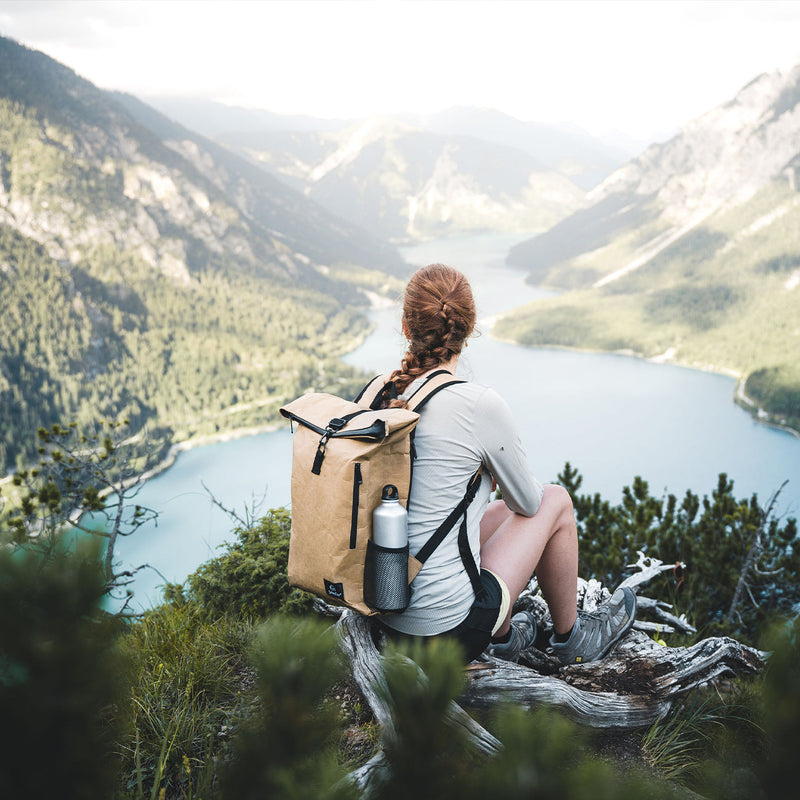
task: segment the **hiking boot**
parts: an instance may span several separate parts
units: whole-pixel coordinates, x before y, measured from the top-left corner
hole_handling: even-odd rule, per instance
[[[567,641],[563,643],[556,643],[554,634],[550,639],[550,643],[559,662],[563,665],[591,662],[602,658],[630,628],[634,622],[636,610],[636,596],[629,587],[619,587],[609,600],[593,612],[578,611],[576,622]]]
[[[518,660],[521,651],[533,644],[536,638],[537,630],[537,623],[532,613],[528,611],[520,611],[511,618],[510,625],[511,634],[508,642],[490,644],[489,652],[498,658],[515,662]]]

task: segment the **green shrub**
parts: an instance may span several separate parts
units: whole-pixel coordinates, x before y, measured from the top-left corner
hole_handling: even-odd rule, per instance
[[[636,563],[638,550],[675,566],[674,571],[665,573],[661,581],[651,583],[647,593],[672,604],[686,614],[703,635],[725,633],[756,642],[765,625],[778,614],[786,614],[800,599],[800,547],[795,520],[766,515],[756,497],[736,499],[733,482],[720,473],[715,491],[701,498],[688,490],[681,502],[674,494],[659,498],[651,494],[647,482],[637,476],[630,487],[624,487],[622,500],[616,507],[599,495],[578,495],[582,478],[568,462],[558,479],[573,497],[581,542],[579,572],[583,578],[595,577],[610,588],[619,583],[625,566]],[[734,607],[735,591],[751,548],[757,553],[755,564],[748,573],[748,595]]]
[[[391,771],[376,794],[386,800],[409,797],[463,797],[475,779],[472,757],[465,730],[447,724],[446,714],[451,702],[461,693],[465,681],[462,653],[452,641],[433,641],[427,644],[413,643],[409,646],[399,645],[388,649],[384,662],[385,684],[384,695],[391,710],[396,734],[385,742],[385,751]]]
[[[700,765],[698,781],[690,786],[703,796],[715,800],[749,800],[753,798],[784,798],[796,794],[797,753],[800,746],[800,621],[796,617],[790,621],[776,621],[762,637],[762,646],[770,653],[764,673],[758,680],[737,680],[719,699],[732,697],[734,701],[723,715],[714,737],[706,745],[705,752],[713,755]]]
[[[97,549],[80,548],[73,556],[57,552],[45,559],[39,551],[17,550],[14,554],[0,547],[0,718],[3,728],[0,756],[0,796],[4,798],[59,798],[63,800],[109,797],[118,764],[112,753],[120,717],[111,712],[124,694],[122,678],[125,671],[114,648],[117,630],[116,622],[99,609],[103,583]]]
[[[488,762],[482,772],[481,790],[474,794],[475,798],[488,795],[499,800],[586,800],[634,800],[685,797],[676,787],[670,786],[657,775],[631,763],[597,756],[590,746],[589,734],[551,708],[526,709],[509,705],[498,710],[496,716],[496,731],[504,747],[497,757]],[[601,736],[610,734],[602,731]]]
[[[222,796],[228,800],[258,800],[275,797],[283,800],[353,798],[355,794],[350,786],[339,783],[344,773],[335,763],[335,739],[339,724],[336,710],[323,702],[343,673],[343,666],[332,629],[313,617],[304,619],[273,617],[259,628],[251,650],[251,660],[255,668],[260,702],[256,712],[244,720],[234,743],[232,759],[225,765],[221,778]]]
[[[768,798],[788,796],[797,782],[797,754],[800,749],[800,620],[796,616],[792,621],[774,626],[765,638],[766,646],[771,653],[764,678],[762,701],[763,717],[762,722],[766,736],[766,757],[759,761],[760,780]]]
[[[204,564],[187,579],[191,597],[205,613],[215,616],[230,614],[246,615],[255,618],[264,618],[274,612],[300,614],[312,607],[312,596],[288,585],[287,568],[291,519],[287,508],[271,509],[253,528],[241,527],[235,530],[236,540],[223,545],[224,553]]]
[[[435,641],[426,646],[389,648],[384,664],[385,695],[393,711],[394,733],[384,744],[389,766],[374,794],[382,800],[411,797],[421,800],[457,797],[461,800],[477,800],[489,797],[499,800],[581,800],[588,797],[638,800],[642,797],[655,798],[674,796],[674,792],[654,774],[623,768],[612,761],[603,761],[593,755],[587,733],[552,709],[527,710],[511,703],[494,708],[492,727],[503,745],[494,757],[481,757],[469,743],[464,730],[447,722],[446,716],[452,700],[457,700],[465,681],[462,659],[451,642]]]

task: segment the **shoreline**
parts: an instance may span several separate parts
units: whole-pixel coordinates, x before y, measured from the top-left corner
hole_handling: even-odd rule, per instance
[[[214,434],[208,434],[191,438],[172,444],[164,458],[150,469],[131,479],[130,483],[139,481],[143,483],[156,477],[172,467],[180,454],[196,448],[277,431],[281,425],[280,421],[270,424],[245,428],[238,428]]]
[[[659,355],[648,357],[631,350],[612,351],[593,348],[581,348],[562,345],[525,345],[513,339],[498,336],[494,333],[495,323],[503,314],[496,314],[480,320],[483,333],[500,342],[529,349],[560,350],[591,354],[614,355],[634,358],[654,364],[665,364],[736,379],[736,388],[733,394],[733,402],[749,413],[756,422],[788,433],[800,440],[800,431],[772,416],[745,393],[746,374],[709,364],[698,364],[674,359],[674,347]],[[272,423],[244,428],[235,428],[213,434],[200,435],[171,444],[165,457],[150,469],[126,481],[125,487],[138,482],[144,483],[160,475],[173,466],[181,453],[200,447],[277,431],[281,426],[281,420]],[[362,344],[372,332],[367,332],[355,346],[341,354],[341,359]],[[0,487],[12,481],[14,473],[10,472],[0,478]]]
[[[745,385],[747,376],[742,376],[738,382],[736,392],[734,398],[734,402],[748,412],[759,422],[768,426],[790,433],[800,440],[800,431],[788,424],[777,419],[764,409],[745,393]]]
[[[630,357],[655,364],[664,364],[735,379],[737,384],[733,394],[733,402],[751,415],[756,422],[788,433],[800,440],[800,430],[775,417],[761,407],[745,393],[744,387],[748,376],[740,372],[711,364],[702,364],[674,359],[674,347],[659,355],[648,357],[631,350],[605,350],[594,348],[581,348],[562,345],[527,345],[512,339],[498,336],[494,333],[494,323],[503,315],[497,314],[482,321],[489,326],[483,332],[500,342],[530,349],[561,350],[591,354],[600,354]]]
[[[160,475],[173,465],[181,453],[200,447],[276,431],[280,428],[281,422],[277,421],[266,425],[232,429],[214,434],[206,434],[179,441],[170,445],[165,457],[148,470],[130,478],[122,485],[126,488],[137,482],[145,482]],[[14,472],[10,472],[0,477],[0,487],[13,481]]]

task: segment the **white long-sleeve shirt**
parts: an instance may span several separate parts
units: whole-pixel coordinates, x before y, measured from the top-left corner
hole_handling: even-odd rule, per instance
[[[480,465],[484,466],[480,488],[468,509],[468,537],[476,564],[480,567],[480,522],[488,504],[493,476],[501,488],[505,502],[512,511],[525,516],[534,516],[540,505],[544,488],[532,475],[509,407],[494,390],[474,383],[461,383],[439,391],[424,405],[415,433],[415,457],[409,505],[409,545],[412,556],[420,549],[464,496],[469,481]],[[405,634],[434,635],[455,627],[465,618],[474,600],[474,592],[458,550],[459,519],[445,539],[429,558],[413,582],[410,607],[401,614],[382,617],[385,624]],[[419,387],[418,378],[405,392],[408,397]]]

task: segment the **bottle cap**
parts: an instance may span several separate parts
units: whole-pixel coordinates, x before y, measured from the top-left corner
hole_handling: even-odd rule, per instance
[[[382,496],[382,500],[387,501],[399,501],[399,493],[397,487],[393,485],[389,484],[383,487]]]

